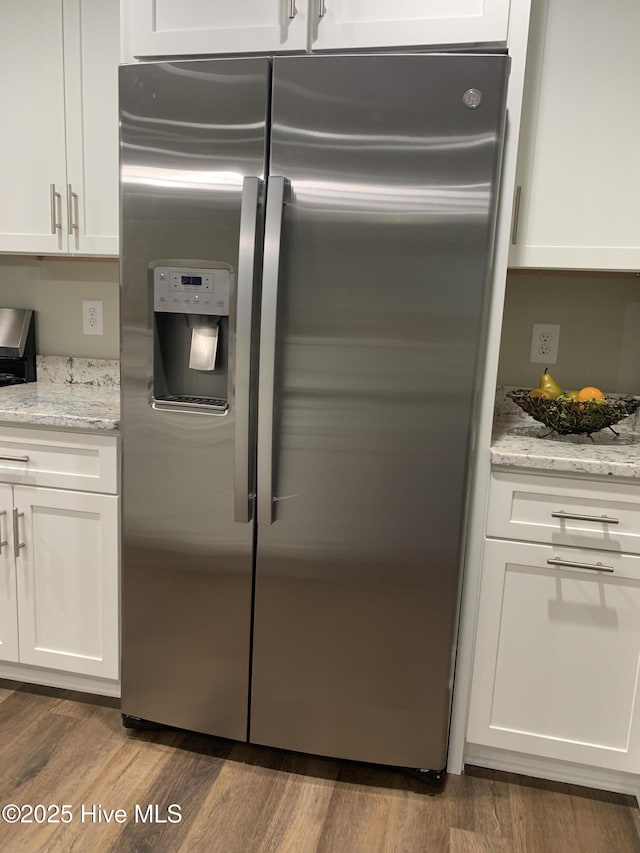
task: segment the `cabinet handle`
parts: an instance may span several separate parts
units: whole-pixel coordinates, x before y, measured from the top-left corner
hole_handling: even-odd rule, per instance
[[[50,188],[51,218],[51,233],[55,235],[57,230],[61,231],[62,229],[61,218],[62,220],[61,211],[61,194],[56,191],[55,184],[51,183]]]
[[[325,0],[319,0],[318,11],[318,17],[321,18],[326,14],[326,4]]]
[[[291,19],[295,18],[297,11],[295,4],[295,0],[287,0],[288,13],[288,17]]]
[[[29,463],[29,456],[27,455],[22,456],[12,455],[0,455],[0,460],[9,461],[13,461],[25,463]]]
[[[67,201],[68,223],[68,231],[69,235],[72,235],[74,231],[79,232],[79,217],[78,194],[73,192],[71,183],[67,185]]]
[[[2,540],[1,535],[1,520],[0,523],[0,555],[2,552],[2,548],[7,545],[8,545],[8,541],[6,540]],[[7,515],[6,511],[1,511],[0,514],[0,521],[4,516],[5,520]]]
[[[514,201],[514,208],[512,224],[511,239],[512,246],[517,244],[520,207],[522,186],[517,186],[516,189]]]
[[[595,571],[600,571],[610,573],[614,573],[614,568],[604,565],[600,562],[593,564],[569,561],[563,560],[557,557],[547,559],[547,564],[554,566],[561,566],[565,567],[587,569]]]
[[[561,510],[550,513],[553,518],[587,521],[594,521],[606,524],[620,524],[619,519],[610,517],[603,515],[599,516],[579,514],[571,514]]]
[[[13,522],[14,544],[14,555],[16,559],[20,556],[20,549],[25,548],[25,543],[19,541],[19,519],[24,517],[24,513],[19,513],[17,508],[13,507]]]

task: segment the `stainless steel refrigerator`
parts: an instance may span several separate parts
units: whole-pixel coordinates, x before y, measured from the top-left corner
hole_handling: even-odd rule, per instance
[[[509,59],[503,55],[415,54],[210,59],[125,65],[120,74],[122,215],[121,323],[123,492],[122,712],[128,726],[150,721],[253,743],[374,763],[441,770],[446,759],[474,406],[491,260]]]

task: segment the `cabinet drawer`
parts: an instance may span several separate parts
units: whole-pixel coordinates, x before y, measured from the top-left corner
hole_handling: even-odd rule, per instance
[[[118,492],[118,436],[85,435],[25,428],[1,428],[0,433],[0,481],[24,485],[45,486],[66,489],[114,494]]]
[[[487,526],[487,535],[491,537],[576,547],[601,549],[617,552],[640,553],[640,483],[609,483],[605,481],[548,477],[539,475],[525,475],[494,471],[491,480]]]

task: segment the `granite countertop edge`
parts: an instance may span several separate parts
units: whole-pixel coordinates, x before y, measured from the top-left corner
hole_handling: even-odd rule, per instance
[[[609,478],[640,479],[640,434],[633,428],[620,426],[618,437],[606,431],[595,434],[593,442],[586,436],[561,436],[549,433],[548,428],[529,417],[503,416],[495,417],[490,452],[490,460],[493,467],[510,467],[534,471],[563,474],[575,474]]]
[[[119,432],[120,422],[120,395],[118,387],[86,384],[35,382],[23,385],[7,386],[0,390],[0,422],[6,426],[42,426],[52,428],[88,431]]]

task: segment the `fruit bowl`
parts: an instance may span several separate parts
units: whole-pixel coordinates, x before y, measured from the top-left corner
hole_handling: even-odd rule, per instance
[[[640,398],[629,397],[621,398],[606,397],[602,400],[589,400],[582,402],[564,397],[556,399],[547,399],[543,397],[530,397],[528,390],[520,389],[507,394],[522,410],[535,419],[561,435],[574,434],[590,434],[609,427],[617,435],[612,426],[635,412],[640,405]]]

